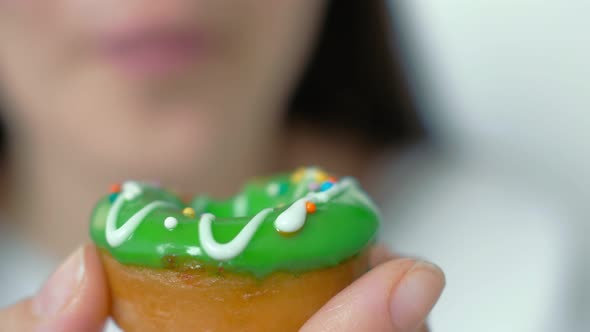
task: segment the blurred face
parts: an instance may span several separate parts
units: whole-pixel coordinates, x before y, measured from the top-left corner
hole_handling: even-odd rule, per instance
[[[286,101],[304,65],[322,16],[323,2],[315,0],[159,0],[101,0],[0,0],[0,88],[6,108],[2,116],[12,130],[32,147],[72,162],[131,172],[136,176],[159,176],[173,172],[222,170],[224,166],[262,157],[246,154],[256,145],[265,144],[276,130]]]

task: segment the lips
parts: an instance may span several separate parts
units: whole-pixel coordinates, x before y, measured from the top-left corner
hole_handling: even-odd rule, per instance
[[[208,47],[204,33],[196,29],[176,28],[163,28],[143,27],[138,29],[116,33],[106,36],[101,44],[101,50],[108,62],[128,73],[144,75],[162,75],[181,72],[197,64],[203,57]]]

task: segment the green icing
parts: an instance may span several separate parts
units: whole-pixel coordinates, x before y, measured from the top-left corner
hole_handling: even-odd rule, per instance
[[[187,206],[175,195],[165,190],[140,183],[141,193],[130,200],[117,196],[122,194],[108,195],[99,201],[91,217],[90,236],[96,244],[107,251],[122,264],[138,265],[156,268],[169,267],[171,262],[187,267],[199,265],[218,267],[237,272],[249,272],[260,277],[276,271],[286,271],[299,272],[336,265],[360,252],[374,241],[379,225],[379,214],[371,201],[355,182],[348,186],[325,203],[317,202],[317,212],[307,214],[304,226],[297,232],[288,236],[279,233],[274,226],[274,220],[294,202],[309,193],[308,184],[315,181],[314,169],[308,169],[302,179],[293,179],[293,174],[282,174],[249,182],[239,194],[226,200],[214,200],[204,196],[196,196],[189,205],[196,210],[196,217],[192,218],[182,214],[182,210]],[[219,243],[226,243],[232,240],[259,211],[270,207],[274,209],[264,220],[244,249],[236,256],[228,260],[220,261],[210,257],[201,245],[199,237],[200,213],[209,213],[216,216],[211,227],[214,239]],[[107,217],[117,199],[124,200],[115,223],[117,228],[127,223],[130,218],[148,204],[155,201],[169,202],[171,206],[158,207],[146,215],[129,237],[118,246],[109,245],[106,235]],[[174,217],[179,221],[175,228],[169,229],[164,226],[164,220],[168,217]]]

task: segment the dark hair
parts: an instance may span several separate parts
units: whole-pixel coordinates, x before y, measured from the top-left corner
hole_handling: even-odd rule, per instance
[[[288,123],[317,123],[332,129],[349,129],[357,132],[361,137],[374,144],[404,144],[425,138],[425,130],[411,97],[401,64],[400,56],[390,22],[390,14],[385,0],[331,0],[328,5],[325,20],[315,49],[300,83],[291,101],[288,116]],[[0,121],[0,156],[5,156],[6,140],[6,131],[3,121]]]
[[[4,121],[3,122],[1,117],[0,120],[0,164],[4,162],[7,156],[6,157],[8,145],[7,138],[7,132]],[[0,104],[0,117],[2,114],[2,104]],[[2,100],[0,97],[0,101]],[[1,168],[1,164],[0,166],[0,170]]]
[[[375,144],[403,144],[416,141],[425,137],[425,130],[412,100],[402,67],[390,20],[390,13],[386,1],[370,0],[333,0],[329,2],[323,27],[314,52],[302,80],[291,101],[288,121],[296,123],[316,123],[338,129],[347,129],[355,131],[363,138]]]

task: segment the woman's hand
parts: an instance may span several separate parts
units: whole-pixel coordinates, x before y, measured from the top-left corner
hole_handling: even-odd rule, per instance
[[[51,332],[56,331],[65,332],[84,331],[93,332],[102,330],[109,312],[109,301],[107,287],[102,266],[94,246],[88,245],[77,250],[59,267],[35,296],[0,311],[0,331],[44,331]]]
[[[301,331],[307,332],[326,331],[336,331],[343,332],[352,331],[419,332],[428,331],[424,321],[441,294],[445,284],[444,274],[439,268],[429,263],[408,259],[404,259],[392,256],[384,247],[376,247],[371,254],[371,262],[374,268],[334,297],[311,318],[304,326]]]
[[[397,259],[393,257],[382,248],[376,248],[372,253],[373,269],[337,295],[309,320],[301,330],[306,332],[327,331],[371,331],[416,332],[426,331],[424,320],[441,293],[444,286],[444,277],[440,269],[429,264],[408,259]],[[67,259],[52,276],[38,294],[13,306],[0,311],[0,331],[58,331],[62,332],[77,331],[101,331],[108,315],[109,303],[108,292],[101,264],[94,246],[88,245],[78,250]]]

